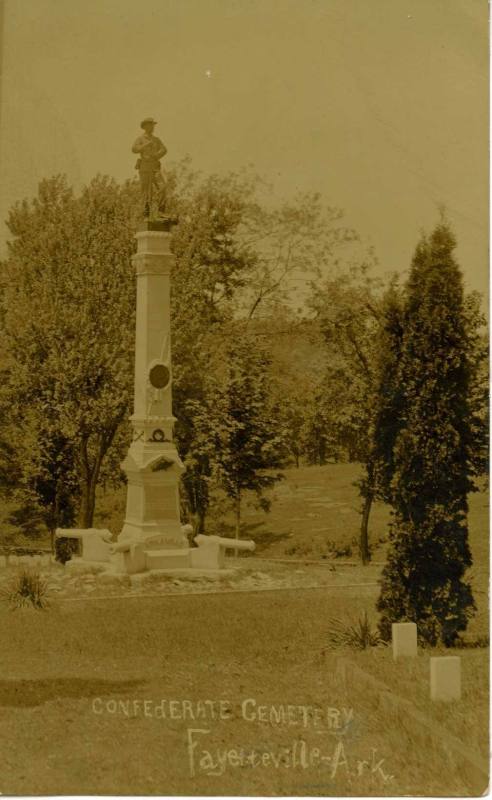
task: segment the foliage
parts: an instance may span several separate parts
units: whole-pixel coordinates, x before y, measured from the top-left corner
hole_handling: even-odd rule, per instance
[[[331,364],[326,365],[324,372],[318,379],[317,383],[306,396],[302,406],[304,417],[300,433],[302,449],[308,464],[324,465],[330,460],[338,461],[353,457],[356,446],[355,432],[358,428],[359,422],[355,414],[356,408],[353,401],[354,381],[334,357]]]
[[[473,365],[470,356],[470,330],[465,309],[461,273],[453,255],[455,240],[447,224],[441,221],[429,238],[422,238],[415,252],[406,291],[401,348],[396,379],[393,384],[404,388],[397,429],[393,432],[391,498],[394,514],[390,532],[390,548],[383,574],[378,608],[381,612],[380,631],[385,638],[389,638],[392,621],[416,621],[421,639],[433,645],[439,642],[450,646],[465,627],[475,607],[470,585],[464,578],[465,571],[471,564],[467,524],[467,494],[476,488],[473,478],[476,473],[476,431],[481,425],[469,400]]]
[[[79,544],[78,540],[66,537],[57,537],[55,540],[55,554],[56,560],[63,564],[69,561],[73,555],[77,555],[79,552]]]
[[[379,334],[383,316],[382,308],[384,284],[370,275],[374,260],[370,253],[368,258],[348,270],[332,277],[320,285],[313,286],[310,305],[316,316],[331,362],[324,384],[332,437],[347,453],[350,460],[359,460],[364,466],[365,473],[358,485],[363,502],[359,548],[363,564],[371,560],[368,535],[369,515],[373,501],[378,497],[373,446],[373,431],[377,406]],[[326,418],[323,422],[326,430],[328,426]]]
[[[246,331],[268,349],[268,384],[270,401],[277,408],[279,428],[284,433],[290,457],[299,468],[301,459],[306,457],[309,421],[316,415],[315,398],[319,390],[320,376],[325,368],[325,358],[318,331],[311,321],[299,316],[285,304],[278,302],[272,309],[272,315],[248,320]],[[316,452],[316,445],[313,441],[313,448]]]
[[[42,610],[46,609],[48,605],[47,596],[48,591],[47,584],[41,577],[38,572],[28,569],[20,569],[10,580],[6,587],[0,590],[0,595],[2,599],[8,603],[9,607],[13,610],[30,606],[37,610]]]
[[[120,186],[108,177],[98,176],[77,196],[63,177],[58,176],[41,182],[36,199],[17,204],[10,212],[8,226],[13,235],[8,258],[0,269],[0,409],[3,415],[0,436],[0,480],[3,493],[10,491],[22,518],[34,529],[42,519],[52,533],[58,525],[92,525],[97,485],[116,486],[121,480],[120,464],[129,439],[128,418],[132,396],[135,286],[131,257],[139,205],[138,186],[130,181]],[[207,431],[202,409],[210,407],[217,353],[235,333],[235,320],[243,316],[251,324],[289,296],[299,271],[314,273],[327,265],[338,247],[355,238],[343,225],[339,209],[324,208],[319,195],[301,195],[276,207],[259,203],[261,181],[249,172],[203,177],[186,160],[166,170],[168,210],[180,218],[171,238],[177,264],[172,283],[173,393],[177,445],[186,467],[183,483],[189,514],[201,532],[208,506],[213,469],[207,442],[199,437]],[[291,402],[290,413],[276,416],[290,427],[294,451],[298,440],[300,419]]]
[[[8,447],[9,459],[5,462],[10,478],[1,484],[5,498],[9,500],[9,511],[6,521],[31,538],[40,536],[45,526],[51,532],[53,546],[54,531],[58,525],[68,527],[74,522],[77,502],[80,495],[80,487],[74,465],[73,452],[70,441],[58,432],[47,415],[43,416],[38,409],[27,406],[23,411],[21,428],[16,430],[13,424],[13,411],[10,425],[4,423],[2,434],[16,445]]]
[[[335,648],[342,647],[349,647],[362,650],[372,647],[376,647],[384,643],[377,629],[372,627],[369,621],[366,610],[364,611],[355,624],[348,624],[341,620],[336,618],[329,620],[329,625],[328,640],[330,645]]]
[[[180,221],[174,232],[172,248],[177,260],[172,283],[173,391],[173,409],[177,420],[175,435],[179,451],[186,468],[182,481],[189,511],[197,533],[203,533],[209,501],[209,489],[212,469],[210,461],[204,410],[209,405],[208,378],[215,369],[215,354],[225,336],[233,313],[233,299],[238,288],[244,285],[253,257],[250,248],[238,240],[238,229],[254,194],[256,181],[253,177],[230,174],[223,177],[213,176],[201,180],[196,176],[189,176],[187,192],[176,200]]]
[[[471,292],[464,297],[463,310],[467,335],[466,340],[467,353],[470,373],[469,378],[468,403],[470,411],[470,432],[471,436],[470,465],[471,474],[476,478],[481,477],[488,481],[489,477],[489,344],[487,328],[487,321],[481,310],[481,295],[476,292]]]
[[[371,489],[377,498],[387,503],[391,502],[392,490],[391,485],[394,473],[394,445],[405,412],[404,408],[405,386],[401,383],[399,371],[402,352],[404,325],[404,301],[401,291],[393,281],[385,292],[381,302],[380,322],[376,338],[377,352],[375,362],[375,385],[374,402],[371,427],[369,431],[370,443],[366,469],[367,493]]]
[[[328,538],[320,541],[312,540],[308,542],[299,543],[290,546],[285,549],[285,555],[304,556],[311,556],[314,558],[328,559],[337,558],[350,558],[352,555],[352,547],[350,543],[340,544]]]
[[[323,273],[331,271],[338,252],[345,246],[357,240],[357,234],[343,224],[343,212],[338,208],[325,206],[319,193],[299,193],[292,199],[272,207],[271,201],[249,203],[248,212],[244,217],[239,232],[241,240],[254,254],[248,281],[239,297],[239,315],[249,320],[263,316],[272,317],[274,309],[279,303],[296,304],[299,309],[299,287]]]
[[[62,176],[40,182],[37,198],[16,205],[9,214],[8,225],[14,238],[9,244],[9,258],[2,266],[2,312],[1,345],[5,356],[0,402],[9,429],[17,433],[10,441],[16,443],[15,466],[20,475],[19,484],[27,500],[46,510],[46,521],[50,529],[72,520],[77,501],[80,525],[91,526],[96,490],[104,460],[128,411],[131,396],[135,295],[131,257],[134,248],[132,215],[135,204],[135,187],[129,184],[120,187],[111,179],[98,176],[76,197]],[[24,447],[22,440],[35,444],[34,448]]]
[[[260,507],[268,511],[269,503],[262,493],[282,477],[280,473],[272,472],[284,463],[287,448],[284,436],[278,425],[276,411],[269,401],[268,371],[269,359],[267,351],[253,337],[238,333],[235,340],[227,344],[224,374],[215,387],[213,406],[209,408],[208,416],[212,427],[211,440],[215,453],[213,460],[213,470],[216,480],[233,502],[236,510],[236,536],[239,536],[241,499],[244,491],[252,491],[257,495]]]
[[[218,177],[190,176],[187,195],[180,197],[178,180],[176,202],[180,220],[173,237],[173,248],[177,261],[172,290],[173,316],[173,361],[174,365],[173,406],[177,420],[175,435],[186,470],[182,480],[190,516],[198,532],[203,532],[211,485],[218,474],[211,445],[211,412],[214,417],[215,397],[228,344],[233,342],[237,332],[235,320],[243,317],[248,333],[265,342],[268,336],[266,328],[274,327],[277,310],[290,328],[294,324],[292,314],[286,313],[282,302],[289,294],[289,279],[298,268],[315,270],[321,257],[325,257],[352,234],[342,227],[340,211],[322,208],[319,196],[303,195],[272,209],[260,204],[258,197],[262,182],[252,174],[246,172]],[[295,453],[298,434],[299,416],[295,409],[297,398],[288,404],[283,392],[282,414],[278,408],[277,418]],[[270,370],[269,394],[272,406],[276,404],[274,370]],[[272,336],[267,347],[271,364]]]

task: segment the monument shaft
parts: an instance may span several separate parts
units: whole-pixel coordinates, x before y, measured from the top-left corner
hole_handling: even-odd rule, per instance
[[[169,247],[170,233],[162,223],[146,223],[136,236],[138,244],[134,262],[137,280],[134,413],[132,417],[133,439],[127,456],[122,466],[128,478],[127,501],[125,521],[118,543],[130,541],[151,546],[153,550],[179,549],[187,547],[187,541],[180,528],[179,477],[183,468],[173,441],[170,313],[170,282],[174,259]]]

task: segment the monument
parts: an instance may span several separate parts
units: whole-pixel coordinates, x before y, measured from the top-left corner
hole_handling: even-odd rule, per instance
[[[110,533],[106,530],[57,530],[57,538],[79,539],[80,554],[72,557],[68,568],[82,568],[98,563],[106,564],[110,574],[129,574],[159,570],[179,571],[193,569],[218,571],[225,568],[225,549],[254,550],[254,542],[226,539],[216,536],[198,536],[195,540],[196,547],[190,547],[185,530],[180,521],[179,481],[184,468],[173,440],[171,335],[170,288],[175,259],[170,246],[172,226],[178,221],[167,213],[165,184],[159,162],[168,150],[153,133],[157,121],[149,116],[140,124],[145,133],[135,141],[132,151],[140,155],[136,166],[139,171],[142,194],[142,218],[136,235],[137,251],[133,259],[137,282],[134,384],[134,409],[131,417],[132,441],[122,467],[127,477],[127,494],[124,524],[115,544],[110,542]]]
[[[136,235],[138,249],[134,258],[137,286],[134,403],[134,412],[131,418],[133,437],[128,454],[122,465],[128,480],[126,513],[124,525],[115,548],[115,556],[120,562],[121,571],[139,571],[143,568],[184,567],[189,566],[188,540],[180,528],[179,480],[183,467],[173,440],[171,345],[170,334],[170,281],[174,260],[169,246],[171,222],[149,220],[142,223]]]

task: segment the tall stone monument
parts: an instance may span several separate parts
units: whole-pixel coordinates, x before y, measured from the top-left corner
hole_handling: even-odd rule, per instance
[[[116,545],[112,546],[111,562],[114,572],[131,574],[151,570],[170,570],[175,571],[193,569],[219,571],[225,568],[225,549],[254,550],[254,542],[231,540],[215,536],[200,536],[195,540],[197,547],[190,549],[180,523],[179,482],[183,467],[173,440],[171,340],[170,325],[170,282],[175,259],[170,249],[170,231],[173,221],[164,219],[143,221],[136,235],[138,246],[134,260],[137,282],[134,411],[131,418],[133,437],[127,456],[122,465],[128,479],[126,513],[124,524]]]
[[[160,160],[168,150],[153,133],[157,121],[149,117],[140,124],[145,133],[134,142],[132,150],[140,156],[136,165],[140,175],[143,219],[137,234],[137,252],[133,259],[137,280],[134,410],[131,418],[133,437],[127,456],[122,466],[128,478],[126,513],[124,524],[116,545],[112,546],[112,566],[116,572],[135,573],[149,570],[212,569],[219,570],[224,567],[224,554],[231,542],[216,536],[196,538],[197,548],[190,548],[180,522],[179,479],[184,468],[173,441],[171,336],[170,280],[175,261],[170,248],[170,232],[175,220],[167,216],[165,182],[160,170]],[[158,192],[158,213],[154,215],[153,188]],[[242,542],[242,549],[254,549],[253,542]]]
[[[222,572],[225,567],[225,551],[230,548],[252,551],[254,542],[230,540],[216,536],[198,536],[195,540],[196,547],[190,548],[180,521],[179,480],[184,469],[173,440],[171,337],[170,283],[175,260],[170,248],[171,228],[176,221],[165,214],[165,182],[160,170],[160,159],[166,152],[166,147],[152,134],[157,121],[147,117],[141,124],[145,133],[136,140],[132,150],[140,156],[135,167],[139,170],[142,194],[142,220],[136,235],[137,251],[133,259],[137,283],[134,391],[134,410],[131,420],[133,434],[128,453],[122,465],[127,477],[127,498],[124,524],[116,543],[111,543],[111,533],[106,530],[57,529],[57,537],[75,539],[80,542],[80,553],[69,561],[69,569],[92,569],[103,564],[107,570],[106,575],[139,573],[154,570]],[[154,189],[157,194],[157,213],[154,212]]]
[[[171,343],[170,320],[170,283],[174,259],[169,246],[171,221],[147,221],[142,223],[137,234],[137,252],[133,259],[137,281],[134,410],[131,418],[133,437],[127,456],[122,465],[128,480],[126,513],[124,525],[115,550],[124,571],[140,571],[144,569],[189,566],[188,543],[180,525],[179,479],[183,468],[173,440]]]

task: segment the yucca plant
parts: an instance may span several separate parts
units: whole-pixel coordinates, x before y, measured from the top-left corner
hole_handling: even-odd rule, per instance
[[[333,647],[351,647],[355,649],[364,649],[385,644],[380,635],[377,628],[372,628],[365,610],[355,625],[346,623],[348,622],[338,619],[332,619],[328,622],[330,626],[328,636],[329,644]]]
[[[31,606],[37,610],[43,610],[48,606],[47,595],[48,590],[47,583],[43,580],[38,572],[28,569],[22,569],[12,577],[6,587],[1,589],[0,594],[1,598],[8,603],[11,609],[15,610],[19,608]]]

